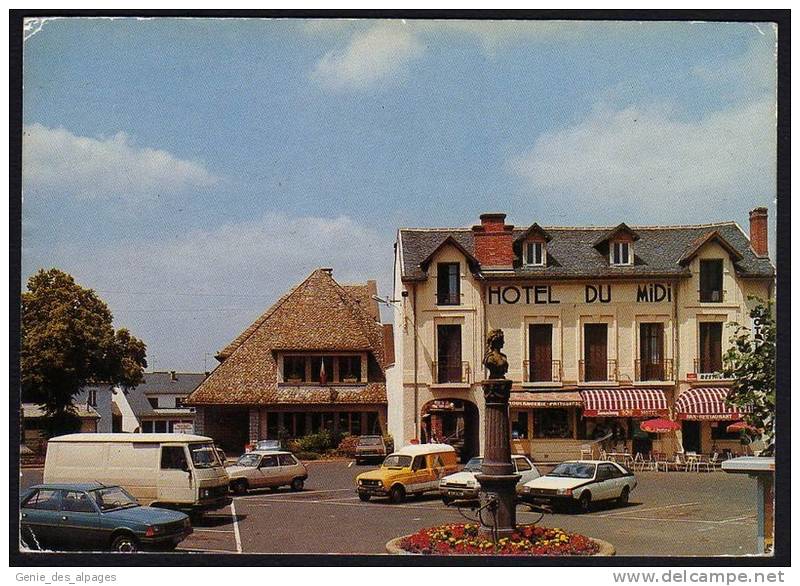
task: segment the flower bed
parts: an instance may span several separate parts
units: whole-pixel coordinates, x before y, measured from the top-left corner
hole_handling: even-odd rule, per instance
[[[496,547],[491,539],[485,539],[479,535],[479,528],[477,524],[451,524],[424,529],[402,539],[398,544],[401,549],[413,554],[438,555],[450,555],[454,554],[473,555],[477,554],[504,555],[580,556],[589,556],[598,554],[600,547],[597,541],[585,536],[573,533],[567,533],[560,529],[529,525],[520,525],[511,536],[499,539]]]

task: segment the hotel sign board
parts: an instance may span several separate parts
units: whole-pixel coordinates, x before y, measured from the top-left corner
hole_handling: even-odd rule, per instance
[[[613,301],[637,303],[653,303],[672,302],[673,297],[671,284],[665,283],[648,282],[636,284],[636,291],[631,291],[629,287],[625,288],[626,298],[614,297],[614,286],[610,284],[584,284],[582,299],[583,303],[590,304],[600,303],[605,304]],[[492,286],[487,287],[487,304],[492,305],[514,305],[518,304],[553,305],[561,303],[562,292],[558,291],[559,286],[539,284],[524,285]]]

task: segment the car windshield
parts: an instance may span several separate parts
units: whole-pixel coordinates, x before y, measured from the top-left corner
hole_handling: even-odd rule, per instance
[[[138,502],[128,493],[122,488],[118,486],[111,486],[98,489],[89,492],[100,510],[104,512],[126,508],[139,507]]]
[[[359,440],[359,445],[381,445],[382,438],[375,436],[362,436]]]
[[[469,472],[480,472],[483,459],[482,457],[474,457],[469,460],[464,469],[464,471]]]
[[[412,459],[411,456],[393,454],[385,458],[382,466],[386,468],[401,468],[410,467]]]
[[[191,444],[189,448],[191,453],[193,463],[196,468],[208,468],[220,465],[217,455],[216,450],[212,444]]]
[[[575,462],[564,462],[555,467],[547,476],[563,477],[589,479],[594,477],[596,466],[595,464],[591,464]]]
[[[236,464],[239,466],[250,467],[257,467],[261,459],[261,455],[250,453],[242,455],[238,460]]]

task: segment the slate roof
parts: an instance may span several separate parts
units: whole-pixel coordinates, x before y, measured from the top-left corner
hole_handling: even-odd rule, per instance
[[[173,377],[172,372],[150,372],[144,374],[144,380],[136,387],[146,395],[153,395],[164,394],[187,395],[193,391],[206,377],[206,373],[190,373],[176,372]]]
[[[22,403],[21,406],[24,419],[45,417],[44,408],[40,405],[33,403]],[[75,412],[78,417],[82,419],[100,419],[101,415],[91,406],[84,404],[74,405]]]
[[[384,328],[362,305],[370,285],[359,291],[362,302],[335,281],[329,270],[317,269],[304,281],[281,298],[228,346],[219,356],[222,362],[187,399],[185,404],[245,404],[252,405],[281,403],[294,404],[331,402],[331,388],[337,391],[335,403],[386,403],[386,397],[383,369],[386,365],[383,346]],[[380,379],[363,385],[322,386],[277,384],[277,350],[330,352],[345,351],[365,351],[370,354],[373,367],[368,369],[371,375],[376,370]]]
[[[588,278],[661,277],[689,276],[689,270],[679,262],[698,242],[716,232],[741,255],[741,259],[733,263],[739,277],[774,277],[774,269],[769,259],[756,256],[747,237],[734,221],[715,224],[655,227],[630,227],[639,237],[634,246],[634,265],[625,267],[609,266],[608,257],[595,247],[596,242],[616,227],[542,227],[552,239],[547,243],[548,263],[546,267],[515,266],[513,273],[505,272],[497,277],[555,279]],[[419,265],[449,236],[473,256],[475,251],[472,229],[467,228],[441,229],[403,229],[399,230],[398,237],[402,262],[402,280],[425,280],[428,275]],[[527,228],[513,230],[513,239],[524,235]],[[492,278],[491,274],[485,272],[484,277]]]

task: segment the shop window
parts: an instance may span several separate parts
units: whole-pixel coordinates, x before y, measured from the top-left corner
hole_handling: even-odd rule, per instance
[[[638,380],[647,381],[667,380],[665,378],[663,355],[664,337],[664,327],[663,323],[642,323],[640,326],[640,363],[639,376]]]
[[[552,336],[553,328],[552,324],[530,324],[529,329],[529,380],[532,382],[549,382],[553,380],[552,344]]]
[[[311,428],[310,433],[317,433],[321,430],[322,426],[322,413],[316,412],[311,414]]]
[[[381,434],[381,431],[379,423],[378,412],[367,412],[367,428],[366,432],[369,434]]]
[[[741,432],[738,431],[728,432],[727,428],[734,422],[730,421],[721,421],[717,422],[711,422],[711,436],[712,440],[739,440],[741,437]]]
[[[512,439],[527,439],[528,435],[528,411],[520,411],[516,413],[515,419],[512,420]]]
[[[334,420],[335,414],[332,412],[324,412],[322,420],[323,429],[332,432],[334,427]]]
[[[167,433],[167,421],[162,420],[158,420],[153,422],[153,429],[155,433]]]
[[[700,260],[700,302],[723,302],[723,261],[720,259],[712,259],[710,260]]]
[[[311,356],[311,381],[316,383],[325,384],[334,379],[333,362],[333,357],[329,356]]]
[[[349,422],[350,418],[350,414],[347,412],[339,412],[337,416],[338,416],[338,428],[340,433],[350,433],[350,424]]]
[[[460,263],[438,263],[437,268],[437,305],[460,305]]]
[[[279,414],[276,412],[267,412],[267,438],[264,439],[278,439],[279,435]]]
[[[624,266],[633,264],[633,257],[632,244],[628,242],[617,241],[612,243],[610,250],[610,264],[615,265]]]
[[[525,264],[531,266],[544,266],[546,263],[546,255],[545,244],[542,242],[527,242],[526,247]]]
[[[305,370],[306,360],[305,356],[283,356],[283,381],[293,383],[305,382],[306,378],[306,374]]]
[[[534,437],[541,438],[564,439],[573,437],[573,420],[571,411],[567,409],[538,409],[534,411]]]
[[[360,381],[361,377],[361,356],[344,356],[338,358],[339,366],[339,381],[347,383]]]
[[[700,352],[699,369],[700,373],[714,373],[722,370],[722,322],[702,322],[700,325]]]
[[[437,362],[436,383],[459,383],[463,381],[462,370],[461,325],[437,325]]]
[[[361,422],[361,412],[354,412],[350,414],[350,433],[353,435],[362,435]]]
[[[142,432],[145,433],[153,433],[153,422],[151,421],[143,421],[142,424]]]

